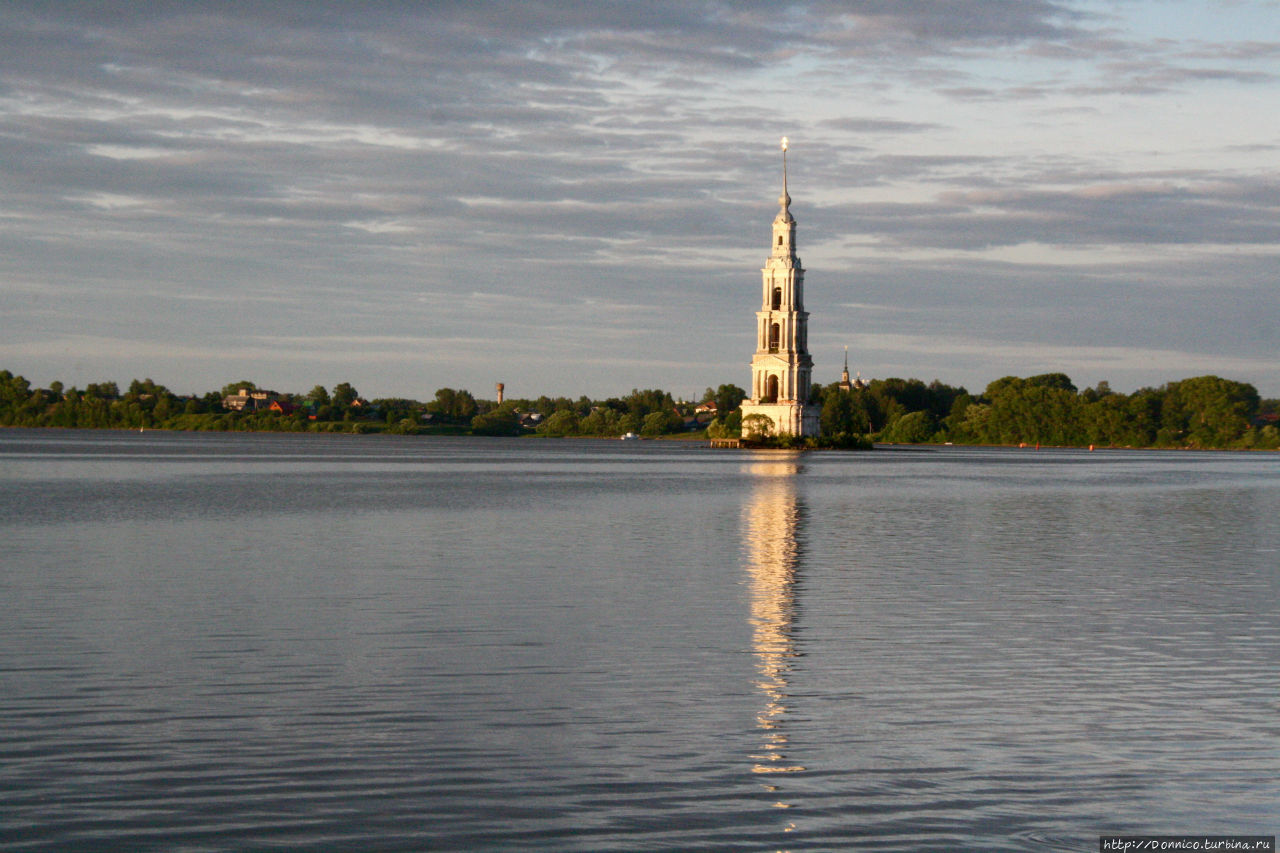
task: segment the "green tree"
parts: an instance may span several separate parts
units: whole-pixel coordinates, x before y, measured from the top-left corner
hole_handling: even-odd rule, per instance
[[[533,402],[532,409],[545,415],[549,415],[555,412],[563,410],[570,410],[578,412],[578,405],[573,401],[564,397],[551,398],[543,395]]]
[[[417,423],[411,418],[406,417],[394,422],[388,422],[387,433],[395,435],[416,435],[419,431]]]
[[[1092,388],[1082,394],[1082,401],[1092,397],[1094,401],[1083,404],[1082,419],[1086,440],[1090,445],[1123,446],[1132,444],[1132,427],[1130,422],[1129,399],[1123,395],[1111,393],[1099,395]]]
[[[951,386],[934,379],[927,388],[927,410],[936,423],[940,423],[952,413],[958,400],[962,399],[970,399],[967,391],[963,386],[957,387]]]
[[[1108,382],[1104,380],[1099,382],[1094,388],[1088,388],[1081,392],[1081,396],[1084,401],[1088,403],[1093,403],[1105,397],[1114,395]]]
[[[1125,407],[1128,415],[1125,425],[1125,434],[1117,444],[1136,447],[1149,447],[1155,445],[1157,433],[1160,427],[1160,420],[1165,393],[1164,389],[1143,388],[1128,397]]]
[[[619,429],[619,421],[620,417],[617,411],[606,406],[598,406],[579,422],[579,432],[584,435],[618,435],[623,431]]]
[[[174,413],[174,408],[177,400],[171,395],[167,395],[157,400],[151,411],[152,417],[154,423],[161,424],[168,420]]]
[[[577,413],[572,409],[560,409],[545,419],[538,425],[536,432],[541,435],[554,436],[563,436],[577,434],[579,427],[579,419]]]
[[[381,415],[383,419],[389,426],[407,418],[416,424],[417,416],[421,411],[421,405],[415,401],[402,398],[381,398],[374,401],[372,405]]]
[[[872,380],[865,390],[853,392],[857,394],[865,394],[870,400],[863,406],[869,415],[872,431],[880,431],[889,423],[909,412],[926,411],[939,419],[949,414],[953,399],[964,391],[945,385],[935,379],[928,387],[922,381],[913,379],[889,378],[881,380]]]
[[[1030,443],[1054,445],[1085,444],[1080,401],[1069,381],[1062,373],[1030,378],[1005,377],[990,384],[984,396],[991,402],[986,426],[987,440],[1005,444]]]
[[[30,382],[21,375],[15,375],[7,370],[0,370],[0,402],[7,406],[16,406],[27,400],[30,394]]]
[[[640,434],[653,437],[678,431],[683,422],[674,412],[659,411],[651,412],[644,417],[641,425]]]
[[[707,426],[707,436],[712,439],[729,438],[739,438],[742,434],[742,419],[741,410],[737,409],[727,415],[719,415]]]
[[[472,420],[472,429],[474,433],[481,435],[501,436],[518,435],[522,430],[513,406],[509,406],[505,405],[482,415],[475,416]]]
[[[335,386],[332,393],[331,400],[332,405],[340,410],[348,410],[359,397],[358,392],[353,385],[347,382],[343,382]]]
[[[1272,450],[1280,448],[1280,430],[1274,425],[1268,424],[1261,427],[1257,430],[1257,435],[1253,442],[1253,446],[1259,449],[1268,449]]]
[[[910,444],[926,443],[935,435],[935,428],[932,416],[928,411],[914,411],[905,414],[898,418],[881,433],[881,440],[888,442]]]
[[[992,438],[991,417],[991,405],[984,403],[974,402],[965,408],[959,434],[964,436],[965,441],[973,443],[995,443],[997,439]]]
[[[768,438],[774,435],[774,422],[766,415],[755,413],[742,417],[743,437],[757,440]]]
[[[707,437],[711,439],[736,438],[740,436],[740,430],[732,433],[727,430],[724,422],[720,418],[715,418],[707,425]]]
[[[84,396],[99,400],[104,400],[108,401],[117,399],[120,395],[118,388],[115,382],[104,382],[100,383],[90,383],[85,387]]]
[[[1068,376],[1062,373],[1050,373],[1030,377],[1024,380],[1026,385],[1061,390],[1075,394],[1077,389]]]
[[[865,407],[866,395],[860,390],[845,391],[837,383],[822,387],[820,397],[821,407],[819,419],[821,434],[835,441],[844,441],[867,434],[870,430],[870,420]]]
[[[254,382],[247,380],[228,384],[223,386],[219,395],[220,398],[239,394],[242,389],[252,392],[260,390]]]
[[[633,389],[630,395],[622,400],[623,407],[630,414],[637,415],[642,419],[646,415],[654,411],[671,411],[675,405],[674,400],[668,392],[655,389],[641,391]]]
[[[743,389],[733,384],[722,384],[711,394],[711,399],[715,402],[718,416],[725,417],[738,408],[747,395]]]
[[[965,417],[968,409],[974,402],[973,398],[967,393],[961,393],[954,398],[949,412],[942,422],[942,428],[948,439],[954,442],[966,442],[974,440],[972,436],[967,435],[964,429]]]
[[[427,411],[439,418],[455,422],[466,422],[478,414],[477,404],[473,396],[466,390],[456,390],[448,387],[438,389],[435,393],[435,399],[427,404]]]
[[[171,395],[171,391],[149,378],[140,381],[136,379],[132,381],[128,390],[125,395],[127,397],[142,398],[147,397],[158,398]]]
[[[1232,446],[1242,440],[1258,410],[1260,399],[1254,386],[1209,375],[1168,384],[1161,412],[1159,439],[1162,444],[1208,448],[1220,448]]]
[[[35,418],[32,410],[33,404],[38,403],[38,397],[32,394],[29,381],[20,375],[15,375],[7,370],[0,370],[0,424],[15,426],[35,425]]]

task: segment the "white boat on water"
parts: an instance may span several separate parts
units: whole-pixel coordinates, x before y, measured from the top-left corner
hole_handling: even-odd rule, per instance
[[[624,441],[639,440],[639,435],[633,432],[628,432],[619,437]]]

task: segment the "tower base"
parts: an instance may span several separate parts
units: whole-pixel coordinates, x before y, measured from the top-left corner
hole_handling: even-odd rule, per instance
[[[820,407],[793,402],[763,403],[744,402],[741,407],[743,424],[742,435],[745,439],[753,433],[749,428],[748,419],[751,415],[761,415],[769,418],[772,424],[771,435],[793,435],[801,437],[817,437],[820,431],[819,421]]]

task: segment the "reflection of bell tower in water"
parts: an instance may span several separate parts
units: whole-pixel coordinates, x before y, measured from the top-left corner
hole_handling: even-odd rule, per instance
[[[801,511],[796,492],[795,476],[799,469],[796,456],[754,464],[748,468],[756,483],[745,508],[744,538],[750,576],[752,643],[758,677],[757,685],[766,703],[757,716],[757,726],[763,734],[760,752],[753,756],[753,772],[760,774],[784,774],[802,771],[803,767],[789,763],[785,751],[788,745],[788,736],[783,726],[788,700],[789,678],[797,652],[793,631],[796,614],[796,573],[799,562],[798,534],[801,521]],[[778,791],[778,786],[768,781],[765,786],[771,791]]]
[[[772,225],[772,251],[762,271],[763,276],[761,309],[757,313],[757,348],[751,361],[752,379],[750,393],[741,410],[744,421],[744,437],[751,431],[745,422],[750,415],[762,415],[772,421],[772,431],[778,435],[816,436],[819,432],[819,407],[808,404],[813,361],[807,349],[808,313],[804,310],[803,295],[804,270],[796,252],[796,222],[789,210],[791,199],[787,190],[786,154],[789,141],[784,137],[782,141],[783,165],[783,184],[779,211]]]

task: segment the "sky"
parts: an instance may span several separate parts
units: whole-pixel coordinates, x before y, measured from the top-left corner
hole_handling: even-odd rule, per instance
[[[203,393],[243,379],[283,392],[350,382],[365,396],[429,399],[443,386],[491,399],[500,380],[509,397],[624,395],[634,388],[660,388],[686,400],[724,382],[748,386],[761,279],[781,182],[780,137],[785,136],[816,384],[838,381],[844,355],[863,377],[935,379],[976,392],[1000,376],[1066,372],[1081,389],[1105,380],[1120,392],[1210,373],[1254,384],[1264,396],[1280,397],[1280,2],[997,0],[628,0],[491,2],[71,2],[11,0],[0,5],[0,366],[41,386],[152,378],[178,393]]]

